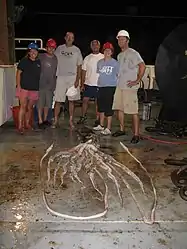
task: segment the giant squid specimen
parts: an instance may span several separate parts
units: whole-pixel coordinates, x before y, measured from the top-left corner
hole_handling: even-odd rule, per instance
[[[128,149],[124,144],[120,142],[122,147],[140,166],[146,173],[150,179],[151,184],[153,189],[154,197],[154,201],[153,206],[150,217],[146,217],[145,213],[143,209],[137,200],[133,190],[125,178],[120,171],[121,170],[136,180],[140,187],[143,195],[145,195],[145,192],[143,184],[139,177],[131,171],[128,167],[117,161],[113,157],[102,152],[99,148],[99,144],[96,138],[93,135],[87,142],[81,143],[70,150],[64,151],[59,152],[49,158],[48,163],[47,170],[48,184],[51,179],[51,163],[56,161],[56,165],[53,176],[53,183],[55,187],[57,174],[60,169],[62,170],[61,177],[61,185],[65,184],[64,183],[64,178],[66,174],[71,178],[73,182],[77,182],[81,184],[82,188],[86,188],[83,182],[79,173],[82,169],[87,174],[94,189],[99,194],[100,198],[97,198],[104,202],[104,211],[98,214],[93,215],[85,217],[79,216],[73,216],[57,212],[50,208],[46,198],[45,190],[43,194],[43,199],[45,204],[47,208],[52,214],[65,218],[80,220],[92,219],[104,216],[108,210],[108,196],[109,192],[107,182],[104,180],[103,171],[111,181],[115,184],[118,195],[122,204],[122,197],[121,193],[120,186],[118,179],[126,186],[135,202],[141,214],[143,221],[148,224],[153,224],[157,200],[156,190],[153,184],[152,179],[146,169],[138,159],[132,155]],[[105,189],[105,194],[100,190],[95,181],[96,177],[101,179],[104,183]],[[52,149],[54,145],[51,145],[47,150],[45,154],[42,158],[40,162],[40,166],[42,169],[42,162]]]

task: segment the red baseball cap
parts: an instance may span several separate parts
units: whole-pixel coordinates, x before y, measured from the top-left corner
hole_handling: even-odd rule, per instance
[[[49,38],[46,44],[47,48],[48,47],[56,48],[57,46],[56,41],[54,39],[50,38],[50,40]]]
[[[103,51],[106,49],[111,49],[113,52],[114,48],[113,46],[110,42],[106,42],[103,46]]]

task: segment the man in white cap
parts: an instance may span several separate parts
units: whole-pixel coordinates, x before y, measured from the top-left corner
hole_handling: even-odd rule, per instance
[[[119,131],[115,132],[112,136],[117,137],[125,134],[124,125],[124,114],[131,114],[133,122],[133,137],[130,143],[138,143],[140,138],[139,137],[139,126],[138,103],[138,96],[137,94],[140,83],[145,71],[145,64],[139,53],[133,49],[129,47],[129,42],[130,38],[129,33],[125,30],[120,30],[117,35],[118,44],[121,49],[121,51],[118,56],[118,60],[120,64],[119,76],[118,83],[114,97],[113,110],[117,110],[118,118],[120,123],[120,127]]]

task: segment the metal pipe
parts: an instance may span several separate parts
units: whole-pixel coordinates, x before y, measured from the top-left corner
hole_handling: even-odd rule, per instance
[[[40,48],[38,49],[44,49],[43,46],[43,40],[38,38],[15,38],[15,41],[18,41],[20,43],[22,41],[34,41],[36,44],[36,42],[40,42]],[[14,48],[17,50],[25,50],[28,48]]]
[[[28,48],[21,47],[19,48],[15,48],[15,50],[27,50]],[[45,50],[45,48],[39,48],[39,50]]]

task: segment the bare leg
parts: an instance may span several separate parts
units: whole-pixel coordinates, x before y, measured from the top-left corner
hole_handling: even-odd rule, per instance
[[[42,117],[43,109],[42,108],[38,108],[38,116],[39,124],[42,124],[43,122]]]
[[[97,99],[95,100],[96,110],[96,120],[99,120],[99,114],[98,110]]]
[[[139,136],[139,115],[138,114],[134,114],[132,115],[133,127],[133,131],[135,136]]]
[[[84,117],[86,115],[88,107],[89,99],[89,97],[85,97],[83,98],[82,111],[82,117]]]
[[[55,102],[54,113],[54,125],[57,125],[59,116],[61,103],[59,102]]]
[[[69,101],[69,116],[70,114],[69,119],[70,128],[74,128],[73,122],[74,114],[74,101]]]
[[[124,131],[124,112],[123,111],[119,111],[118,109],[118,119],[120,123],[120,131]]]
[[[23,130],[24,120],[26,112],[27,102],[27,98],[21,98],[19,99],[20,103],[19,118],[19,130],[21,131]]]
[[[110,131],[111,130],[112,118],[112,116],[108,116],[107,119],[107,127]]]
[[[44,121],[48,121],[47,120],[49,109],[48,107],[44,107]]]
[[[99,116],[100,120],[100,124],[103,128],[104,125],[104,122],[105,118],[104,113],[100,113]]]
[[[30,121],[33,114],[33,107],[36,101],[30,100],[28,102],[26,116],[26,126],[27,128],[31,128]]]

